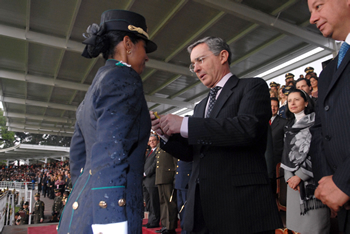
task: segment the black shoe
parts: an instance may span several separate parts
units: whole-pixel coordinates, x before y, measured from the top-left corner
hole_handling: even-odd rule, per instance
[[[157,228],[161,226],[157,225],[153,225],[147,224],[146,227],[149,228]]]
[[[162,232],[160,233],[165,234],[176,234],[176,231],[174,230],[170,230],[166,229]]]
[[[154,231],[157,233],[162,233],[166,230],[168,230],[164,227],[163,227],[159,230]]]

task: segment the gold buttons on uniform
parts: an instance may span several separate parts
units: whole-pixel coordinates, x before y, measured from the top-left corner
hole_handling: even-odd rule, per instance
[[[178,174],[178,172],[175,173]]]
[[[90,175],[92,175],[92,171],[91,170],[89,171]]]
[[[126,204],[126,200],[122,198],[123,199],[119,199],[118,204],[120,206],[125,206]]]
[[[177,165],[177,169],[179,166],[180,165]]]
[[[99,205],[101,208],[106,208],[107,207],[107,203],[105,201],[101,201],[100,200]]]
[[[177,160],[180,161],[180,159]]]
[[[159,163],[159,161],[156,162]]]
[[[82,173],[84,169],[82,168],[81,167],[80,173]]]
[[[77,209],[79,205],[78,202],[74,202],[72,206],[72,207],[75,211]]]
[[[188,173],[187,176],[190,176]]]
[[[170,171],[170,169],[167,170]]]
[[[159,166],[156,167],[159,168]]]

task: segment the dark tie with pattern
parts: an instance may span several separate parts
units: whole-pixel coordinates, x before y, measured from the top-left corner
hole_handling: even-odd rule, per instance
[[[350,46],[349,44],[348,44],[344,41],[342,45],[341,46],[338,57],[338,62],[337,67],[338,69],[344,57]]]
[[[210,88],[209,99],[209,103],[206,115],[206,119],[207,118],[209,117],[212,110],[216,101],[216,98],[217,92],[223,87],[217,86],[215,87],[211,89]]]

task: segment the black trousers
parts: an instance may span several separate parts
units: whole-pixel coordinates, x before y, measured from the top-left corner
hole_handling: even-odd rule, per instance
[[[212,232],[210,232],[206,226],[202,210],[202,207],[200,197],[199,186],[197,183],[196,190],[195,206],[194,225],[194,231],[190,233],[193,234],[215,234]],[[255,233],[256,234],[274,234],[275,232],[275,230],[268,230],[270,231],[266,231]],[[230,232],[235,230],[228,230],[228,233],[232,233]]]
[[[158,226],[160,221],[160,204],[158,188],[156,187],[145,187],[145,192],[149,194],[145,196],[148,197],[149,197],[149,205],[147,208],[149,212],[148,223],[149,225],[154,226]]]

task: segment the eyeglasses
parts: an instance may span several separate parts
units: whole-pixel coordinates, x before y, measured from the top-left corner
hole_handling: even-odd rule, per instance
[[[195,73],[194,68],[195,70],[195,65],[198,64],[196,65],[201,64],[199,65],[203,64],[204,58],[208,57],[209,56],[214,54],[208,54],[210,55],[202,56],[200,57],[195,59],[195,62],[190,64],[189,67],[190,72]]]

